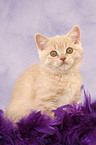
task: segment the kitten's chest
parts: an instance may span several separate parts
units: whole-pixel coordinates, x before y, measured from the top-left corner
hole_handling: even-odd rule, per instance
[[[54,106],[55,108],[55,106],[59,106],[70,103],[74,99],[74,95],[76,91],[77,87],[77,82],[78,84],[79,80],[78,81],[76,75],[71,75],[71,73],[69,77],[69,75],[63,76],[56,76],[52,75],[51,77],[51,75],[47,77],[47,76],[41,79],[43,80],[39,83],[36,93],[37,98],[39,101],[37,102],[44,102],[44,104],[50,104]]]
[[[72,81],[69,76],[60,76],[50,75],[50,76],[45,78],[44,83],[44,90],[49,91],[47,92],[51,92],[55,95],[63,94],[67,93],[71,90],[72,86]]]

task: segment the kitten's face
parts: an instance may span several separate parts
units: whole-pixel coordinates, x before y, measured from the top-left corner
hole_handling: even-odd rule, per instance
[[[50,70],[60,72],[64,72],[70,69],[74,68],[79,67],[82,57],[82,49],[80,41],[80,34],[79,27],[77,26],[75,26],[67,35],[63,36],[56,36],[52,38],[49,38],[49,39],[39,34],[36,35],[36,40],[39,50],[39,54],[41,62],[42,63],[46,65]]]

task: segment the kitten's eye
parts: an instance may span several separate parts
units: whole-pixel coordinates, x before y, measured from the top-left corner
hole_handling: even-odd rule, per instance
[[[50,55],[53,57],[57,56],[57,52],[56,51],[52,51],[51,50]]]
[[[74,50],[70,47],[69,46],[66,50],[66,53],[71,54],[73,51]]]

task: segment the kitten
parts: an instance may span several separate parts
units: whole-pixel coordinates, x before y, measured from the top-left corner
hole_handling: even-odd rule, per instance
[[[32,67],[27,70],[22,74],[17,82],[15,87],[13,93],[12,99],[6,112],[7,117],[13,121],[14,122],[16,122],[21,118],[28,115],[32,110],[35,110],[45,112],[49,115],[53,114],[52,113],[51,110],[55,109],[60,106],[67,104],[72,104],[73,101],[79,101],[80,97],[81,81],[81,76],[79,71],[79,67],[82,59],[82,56],[83,52],[80,40],[80,31],[79,26],[75,25],[73,28],[69,33],[63,36],[57,36],[50,38],[45,37],[40,34],[36,34],[36,42],[38,47],[38,51],[40,59],[40,64],[32,66]]]

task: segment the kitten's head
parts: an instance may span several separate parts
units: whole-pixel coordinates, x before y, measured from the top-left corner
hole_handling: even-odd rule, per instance
[[[82,59],[82,56],[83,52],[80,40],[80,31],[79,26],[75,25],[69,33],[63,36],[57,36],[50,38],[45,37],[40,34],[36,34],[36,41],[38,48],[39,55],[41,63],[45,65],[45,67],[46,67],[52,71],[61,72],[65,72],[71,69],[71,70],[75,68],[76,70],[79,67]]]

